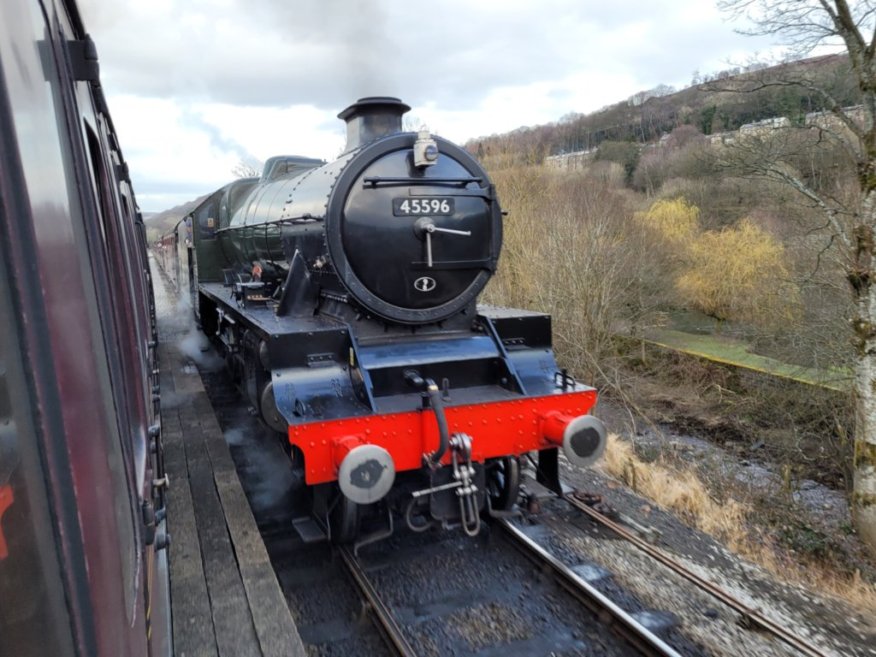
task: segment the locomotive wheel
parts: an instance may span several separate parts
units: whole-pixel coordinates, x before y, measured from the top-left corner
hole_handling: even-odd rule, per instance
[[[520,483],[520,468],[518,459],[514,457],[503,457],[490,463],[487,470],[487,489],[490,500],[491,509],[495,511],[510,511],[518,499]]]
[[[328,514],[329,528],[331,542],[338,545],[351,543],[357,537],[359,528],[359,505],[345,496],[338,489],[337,497]]]

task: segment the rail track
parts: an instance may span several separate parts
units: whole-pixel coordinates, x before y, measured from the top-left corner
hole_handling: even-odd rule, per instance
[[[522,552],[540,566],[547,566],[562,586],[580,602],[592,611],[598,619],[637,650],[641,654],[650,657],[681,657],[677,651],[591,585],[573,570],[554,556],[508,519],[499,519],[496,523]]]
[[[500,530],[504,538],[538,566],[535,572],[550,572],[560,586],[593,613],[593,617],[619,637],[630,648],[622,654],[644,655],[648,657],[682,657],[680,653],[586,581],[513,523],[505,519],[499,519],[491,524]],[[419,654],[407,639],[402,624],[395,618],[389,604],[384,601],[370,580],[363,565],[349,548],[341,547],[338,552],[374,623],[389,648],[399,657],[415,657]]]
[[[529,643],[519,636],[508,644],[508,656],[538,654],[542,647],[554,644],[557,654],[591,654],[587,646],[600,646],[599,653],[613,656],[642,655],[680,655],[655,637],[653,648],[647,639],[638,639],[635,619],[628,626],[619,607],[605,606],[597,594],[586,591],[586,582],[557,574],[544,583],[542,572],[549,572],[555,567],[539,560],[534,551],[522,550],[501,521],[492,525],[492,538],[486,542],[443,534],[441,546],[400,538],[392,548],[374,547],[358,557],[348,548],[338,548],[332,557],[325,546],[303,545],[292,527],[288,490],[275,482],[273,494],[267,495],[262,482],[268,462],[282,462],[284,455],[261,430],[255,417],[248,412],[233,386],[222,371],[202,374],[216,404],[219,420],[241,442],[231,447],[274,566],[295,616],[301,621],[301,638],[319,654],[393,654],[405,657],[453,650],[459,655],[480,653],[488,639],[474,645],[454,629],[445,632],[435,627],[441,623],[458,624],[460,618],[474,617],[494,603],[500,608],[517,610],[526,621],[542,612],[551,619],[543,626],[533,627]],[[411,573],[429,572],[434,559],[444,568],[465,572],[470,579],[483,562],[514,575],[483,578],[483,594],[457,595],[464,582],[430,591],[431,582]],[[404,573],[382,566],[386,563],[405,568]],[[513,580],[513,595],[501,591]],[[532,599],[519,606],[519,594]],[[360,623],[363,610],[372,622]],[[497,639],[489,646],[501,646],[506,639]],[[535,558],[540,567],[528,565]],[[418,608],[427,609],[423,617]]]
[[[408,642],[387,604],[383,601],[370,581],[354,553],[347,547],[340,547],[338,551],[344,564],[367,606],[376,627],[386,643],[399,657],[417,657],[417,653]]]
[[[591,519],[608,529],[657,561],[735,611],[740,615],[742,626],[768,632],[801,654],[810,657],[825,657],[824,653],[814,646],[799,637],[765,615],[713,583],[698,575],[655,546],[641,538],[632,531],[605,515],[583,500],[580,493],[562,496],[568,504],[585,514]]]
[[[672,647],[614,604],[512,523],[507,521],[498,521],[493,524],[505,538],[529,559],[539,564],[541,572],[552,572],[554,580],[580,603],[592,612],[595,619],[630,648],[621,654],[669,655],[690,654]],[[408,613],[402,623],[395,618],[392,605],[382,602],[380,594],[362,568],[362,564],[349,550],[341,549],[338,553],[341,569],[349,574],[349,584],[370,616],[376,629],[372,639],[361,635],[362,629],[353,625],[344,631],[350,638],[337,644],[337,648],[350,645],[370,645],[360,654],[369,654],[379,642],[385,646],[387,654],[416,655],[422,652],[411,645],[421,646],[421,641],[413,640],[418,632]],[[810,657],[823,657],[823,653],[749,606],[690,571],[654,546],[644,541],[629,530],[570,494],[563,498],[565,503],[616,534],[736,611],[747,625],[773,634],[803,655]],[[209,387],[221,406],[220,421],[239,427],[250,414],[234,400],[237,394],[222,372],[206,376]],[[250,465],[254,450],[261,447],[257,438],[255,443],[232,448],[242,460],[238,464],[245,488],[260,488],[257,479],[261,474],[262,459]],[[254,509],[259,520],[270,519],[263,530],[272,531],[269,527],[289,526],[287,495],[270,503],[255,504]],[[350,600],[337,603],[340,608],[352,609],[355,603]],[[326,633],[317,632],[312,634],[315,641],[325,641]],[[278,574],[283,581],[285,565],[278,562]],[[271,454],[272,459],[281,460],[283,455],[279,452]],[[258,423],[251,417],[255,433]],[[285,563],[289,557],[279,559]]]

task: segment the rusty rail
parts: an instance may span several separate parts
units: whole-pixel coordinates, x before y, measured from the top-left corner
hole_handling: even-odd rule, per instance
[[[343,561],[365,602],[378,630],[382,635],[387,644],[402,657],[417,657],[417,653],[409,644],[389,609],[381,599],[364,572],[358,560],[348,547],[340,547],[339,552]]]
[[[740,614],[745,626],[769,632],[802,654],[811,657],[825,657],[824,653],[767,617],[757,610],[747,605],[721,588],[698,575],[682,565],[658,548],[648,543],[624,527],[578,499],[573,495],[563,497],[572,506],[588,515],[592,519],[608,528],[679,575],[691,582]]]
[[[557,577],[562,586],[593,612],[597,618],[642,654],[651,657],[681,657],[679,653],[587,582],[571,569],[551,554],[507,519],[502,518],[495,521],[522,551],[536,563],[548,565]]]

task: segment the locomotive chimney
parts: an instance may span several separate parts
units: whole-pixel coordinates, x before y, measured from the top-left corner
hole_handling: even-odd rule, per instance
[[[348,152],[364,144],[384,136],[402,131],[402,115],[412,109],[398,98],[385,96],[364,97],[341,112],[338,117],[347,123],[347,140],[344,152]]]

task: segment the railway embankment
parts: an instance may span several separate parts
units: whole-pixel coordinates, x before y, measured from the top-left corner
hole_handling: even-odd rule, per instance
[[[852,373],[840,367],[816,368],[792,364],[779,359],[758,353],[747,342],[732,337],[708,334],[698,334],[667,328],[658,328],[647,331],[643,339],[650,345],[727,366],[744,370],[787,383],[809,385],[841,393],[849,393]]]
[[[720,545],[755,562],[781,580],[807,586],[810,591],[829,593],[872,615],[876,605],[876,566],[854,531],[847,502],[851,460],[852,403],[840,371],[815,372],[751,353],[740,341],[722,340],[720,353],[714,353],[715,340],[669,331],[627,343],[630,371],[622,403],[604,398],[597,411],[622,438],[610,447],[606,471],[641,497],[638,506],[646,511],[669,507],[682,521],[715,537]]]
[[[770,568],[760,565],[753,551],[740,558],[741,545],[731,544],[730,534],[715,532],[720,538],[696,528],[699,512],[710,514],[711,528],[743,523],[747,509],[712,499],[713,507],[706,509],[710,496],[702,490],[697,494],[677,471],[667,470],[668,477],[661,482],[667,494],[660,505],[644,494],[646,487],[641,485],[647,471],[641,468],[639,493],[609,464],[580,473],[566,472],[567,481],[591,496],[600,495],[605,510],[623,526],[648,539],[648,544],[677,564],[759,613],[823,655],[874,656],[876,630],[872,608],[856,606],[839,598],[812,570],[806,587],[788,575],[798,566],[792,561],[770,561]],[[570,510],[551,516],[545,522],[555,541],[570,555],[586,554],[591,562],[613,573],[619,584],[628,587],[650,607],[673,610],[689,637],[715,654],[740,655],[762,655],[807,654],[766,632],[750,632],[751,625],[745,614],[721,602],[708,589],[690,582],[628,541],[623,540]],[[676,504],[669,503],[668,495],[676,495]]]
[[[819,370],[798,366],[755,353],[742,341],[727,337],[698,335],[670,330],[649,331],[643,338],[622,338],[628,378],[623,390],[624,402],[638,412],[640,423],[664,425],[678,432],[708,439],[744,461],[766,464],[779,470],[785,486],[789,489],[806,480],[812,480],[838,490],[846,490],[851,480],[853,410],[848,373],[838,368]]]

